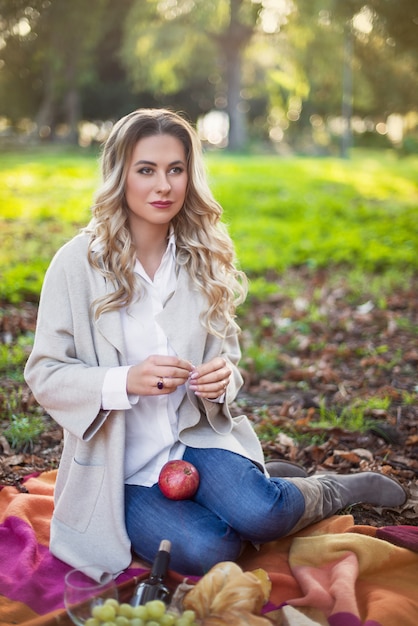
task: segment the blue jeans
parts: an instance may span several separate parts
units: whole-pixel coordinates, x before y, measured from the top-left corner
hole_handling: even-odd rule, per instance
[[[199,449],[187,448],[183,458],[195,465],[200,475],[199,489],[193,499],[177,501],[167,499],[156,485],[149,487],[125,485],[125,516],[127,531],[136,555],[152,563],[162,539],[168,539],[172,543],[170,568],[185,575],[203,575],[216,563],[227,560],[235,561],[241,552],[244,542],[263,543],[277,539],[289,533],[304,512],[304,500],[300,491],[286,479],[276,478],[267,479],[256,465],[246,458],[231,452],[219,449]]]

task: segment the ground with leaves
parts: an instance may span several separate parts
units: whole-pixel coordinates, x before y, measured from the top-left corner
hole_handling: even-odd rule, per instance
[[[244,354],[242,365],[245,385],[233,407],[234,414],[246,413],[253,422],[268,459],[288,459],[303,465],[310,473],[328,471],[344,473],[377,470],[398,479],[408,491],[409,499],[405,506],[393,511],[359,504],[349,510],[357,523],[377,526],[397,524],[416,525],[418,518],[418,378],[418,278],[405,288],[395,290],[382,304],[376,297],[356,297],[342,284],[332,286],[328,276],[321,273],[306,276],[298,272],[297,281],[302,286],[297,297],[277,294],[260,302],[253,301],[240,316]],[[24,490],[21,480],[25,475],[57,467],[61,453],[62,433],[55,423],[42,412],[25,384],[6,371],[0,374],[1,433],[0,438],[0,484],[12,484]],[[37,306],[28,303],[20,306],[3,305],[0,330],[3,344],[13,346],[21,338],[34,331]],[[5,435],[11,407],[20,415],[38,415],[44,423],[45,431],[22,449],[14,449]]]

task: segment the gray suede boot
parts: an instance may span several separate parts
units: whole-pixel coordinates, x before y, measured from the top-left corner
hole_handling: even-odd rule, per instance
[[[355,475],[348,475],[326,474],[313,477],[303,478],[296,477],[287,479],[301,491],[305,501],[305,510],[299,521],[289,534],[292,534],[311,524],[330,516],[347,506],[359,503],[366,503],[377,506],[388,507],[399,507],[407,501],[407,495],[404,489],[395,479],[373,472],[363,472]]]
[[[307,477],[308,473],[302,466],[292,462],[283,460],[276,460],[272,461],[267,461],[265,464],[266,469],[270,477]]]

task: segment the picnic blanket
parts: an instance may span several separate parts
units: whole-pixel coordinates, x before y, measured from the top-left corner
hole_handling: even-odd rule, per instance
[[[418,528],[410,526],[393,526],[379,528],[355,525],[351,515],[340,515],[321,521],[294,535],[261,546],[259,550],[249,547],[240,558],[239,564],[245,571],[263,567],[268,573],[273,585],[269,601],[264,609],[265,615],[278,625],[316,624],[334,626],[418,626]],[[48,549],[50,521],[53,509],[53,494],[56,472],[51,471],[26,478],[21,491],[14,487],[3,487],[0,491],[0,625],[23,624],[27,626],[71,625],[63,607],[64,577],[71,567],[53,556]],[[131,594],[138,581],[147,575],[148,571],[146,564],[134,563],[116,579],[122,596]],[[170,571],[170,584],[174,589],[185,577]]]

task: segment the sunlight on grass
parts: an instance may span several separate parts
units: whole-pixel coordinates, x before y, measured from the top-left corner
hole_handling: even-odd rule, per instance
[[[334,158],[282,158],[274,155],[240,156],[223,153],[209,153],[205,155],[211,185],[215,195],[224,208],[224,219],[234,240],[240,265],[255,281],[256,291],[268,293],[262,285],[267,273],[271,278],[291,267],[322,268],[344,268],[345,272],[381,274],[393,271],[399,276],[418,269],[418,228],[416,216],[418,201],[418,157],[399,158],[392,152],[354,151],[352,159],[347,161]],[[1,237],[0,256],[1,298],[16,301],[23,297],[36,298],[49,260],[58,248],[88,222],[94,193],[99,177],[98,152],[51,148],[0,155],[0,219]]]
[[[214,192],[225,209],[225,219],[236,244],[244,269],[250,272],[262,272],[264,267],[282,271],[288,266],[305,265],[315,268],[338,264],[361,267],[365,271],[381,270],[394,265],[417,267],[417,251],[418,230],[415,217],[418,200],[417,172],[418,159],[406,167],[407,175],[402,175],[404,162],[365,157],[349,162],[333,159],[280,159],[276,157],[242,157],[234,159],[224,156],[210,156],[208,160]]]
[[[8,164],[8,155],[3,155],[0,159],[0,196],[1,218],[18,220],[23,219],[59,219],[69,223],[84,222],[88,219],[88,208],[92,202],[93,195],[98,179],[98,169],[97,158],[77,153],[72,157],[60,153],[52,154],[41,152],[30,155],[23,154],[20,160],[14,159]]]

